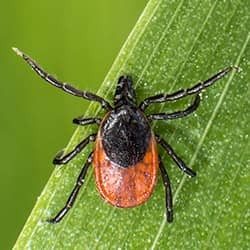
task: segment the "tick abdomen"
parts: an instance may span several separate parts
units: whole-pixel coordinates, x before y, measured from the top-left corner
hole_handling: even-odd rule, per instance
[[[94,153],[93,163],[95,175],[96,185],[99,192],[104,199],[114,206],[126,208],[138,206],[149,199],[154,189],[157,180],[158,164],[158,154],[156,141],[153,134],[150,141],[149,140],[147,150],[144,154],[144,158],[136,164],[128,167],[121,167],[111,161],[103,149],[99,134],[97,137]]]

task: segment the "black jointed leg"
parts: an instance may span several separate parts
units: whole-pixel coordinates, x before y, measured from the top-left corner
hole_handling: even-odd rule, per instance
[[[235,68],[238,71],[240,71],[240,68],[236,66],[230,66],[221,71],[213,76],[207,80],[200,82],[194,86],[188,89],[183,89],[176,92],[172,94],[160,94],[146,98],[139,106],[139,107],[142,111],[146,109],[151,103],[158,103],[177,100],[186,96],[198,93],[202,91],[204,89],[210,86],[220,79],[222,78]]]
[[[185,110],[181,111],[179,111],[172,113],[168,114],[164,113],[153,114],[147,115],[147,117],[150,121],[155,120],[169,120],[173,119],[182,118],[194,112],[198,107],[200,103],[200,97],[199,95],[200,94],[196,95],[194,103]]]
[[[68,84],[57,80],[51,75],[47,73],[32,59],[27,55],[22,52],[18,49],[17,48],[13,48],[14,51],[26,61],[39,76],[54,86],[59,88],[66,92],[75,96],[81,97],[88,100],[93,101],[99,102],[104,109],[107,110],[111,110],[112,108],[110,104],[105,100],[101,97],[97,96],[97,95],[90,92],[84,91],[79,90]]]
[[[60,151],[56,156],[53,161],[53,164],[58,165],[65,164],[69,162],[72,159],[86,147],[90,142],[94,142],[96,138],[96,134],[91,134],[75,147],[72,151],[61,158],[62,154],[63,156],[64,151]]]
[[[100,125],[100,124],[102,120],[101,118],[74,118],[73,121],[74,124],[85,126],[86,125],[92,124],[96,124]]]
[[[178,157],[172,148],[165,140],[161,138],[157,135],[155,135],[157,141],[171,157],[182,171],[188,175],[195,178],[196,174],[192,169],[188,168],[184,162]]]
[[[54,218],[46,220],[50,223],[56,223],[60,222],[63,218],[68,212],[72,207],[76,199],[80,189],[83,185],[84,181],[88,168],[92,162],[93,158],[93,152],[91,152],[80,173],[80,175],[79,175],[73,190],[70,195],[66,203],[66,204],[58,213]]]
[[[161,158],[159,164],[159,165],[163,182],[164,186],[165,186],[166,204],[166,214],[167,220],[169,223],[173,222],[173,205],[172,196],[170,180],[168,176],[167,172],[161,160]]]

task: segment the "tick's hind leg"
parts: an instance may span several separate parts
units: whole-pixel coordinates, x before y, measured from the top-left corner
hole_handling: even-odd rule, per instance
[[[163,164],[161,158],[159,164],[159,165],[162,177],[163,183],[165,187],[166,203],[166,214],[167,220],[169,223],[173,222],[173,208],[172,195],[170,181],[166,170]]]
[[[90,142],[94,142],[96,138],[96,134],[91,134],[86,138],[72,150],[72,151],[61,158],[64,152],[63,150],[59,152],[56,156],[53,161],[53,164],[58,165],[65,164],[69,162],[72,159],[86,147]]]
[[[56,223],[60,222],[63,218],[68,212],[72,207],[76,199],[80,189],[82,187],[88,168],[92,162],[93,158],[93,152],[91,152],[81,171],[80,175],[79,175],[74,188],[69,197],[67,201],[65,206],[61,209],[55,217],[51,219],[46,220],[51,223]]]
[[[188,168],[184,162],[178,157],[172,148],[165,140],[161,138],[157,135],[155,135],[157,141],[163,148],[171,157],[175,162],[177,165],[183,172],[192,177],[196,176],[196,174],[192,169]]]

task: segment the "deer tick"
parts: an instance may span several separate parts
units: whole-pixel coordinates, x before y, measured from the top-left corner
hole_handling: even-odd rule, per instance
[[[178,91],[171,94],[158,94],[144,99],[138,106],[136,102],[136,96],[131,76],[121,76],[118,81],[114,96],[113,107],[107,101],[93,93],[79,90],[66,83],[57,80],[51,75],[47,73],[31,58],[16,48],[12,49],[27,62],[38,75],[52,85],[59,88],[72,95],[100,103],[102,108],[107,111],[104,118],[74,118],[73,123],[84,126],[91,124],[95,124],[99,125],[99,129],[97,133],[90,135],[74,148],[72,152],[66,154],[62,151],[57,154],[52,163],[58,165],[67,163],[83,150],[91,141],[95,143],[94,150],[90,153],[83,167],[72,191],[65,205],[57,214],[54,218],[48,220],[49,222],[54,223],[60,222],[72,207],[83,184],[89,166],[93,163],[96,185],[98,190],[102,197],[113,206],[122,208],[135,207],[147,201],[151,195],[157,182],[157,174],[159,168],[162,177],[166,195],[166,215],[168,223],[173,221],[173,206],[170,182],[168,175],[161,159],[158,153],[157,144],[161,145],[163,149],[167,152],[180,169],[190,177],[196,176],[195,172],[187,166],[166,141],[152,131],[150,124],[153,120],[169,120],[182,118],[191,114],[197,109],[200,103],[200,98],[199,93],[206,88],[210,86],[234,69],[239,70],[239,68],[235,66],[228,67],[204,81],[199,83],[188,89]],[[187,109],[171,113],[165,113],[145,114],[146,107],[154,103],[158,103],[174,101],[190,95],[195,95],[194,101]]]

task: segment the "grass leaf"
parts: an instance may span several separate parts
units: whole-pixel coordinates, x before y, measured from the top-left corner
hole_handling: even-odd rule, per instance
[[[166,223],[164,215],[164,190],[160,177],[155,191],[149,201],[141,206],[131,209],[120,209],[112,207],[102,201],[95,188],[92,169],[88,172],[86,181],[73,208],[61,223],[54,225],[49,224],[44,221],[58,212],[65,202],[72,189],[78,174],[91,148],[90,147],[64,167],[56,168],[38,200],[13,249],[186,249],[249,249],[250,236],[249,229],[249,166],[249,84],[250,80],[249,67],[250,48],[249,19],[250,5],[240,1],[178,1],[150,0],[141,16],[120,52],[98,92],[99,95],[111,100],[118,77],[123,74],[128,74],[133,77],[139,102],[147,96],[163,92],[170,93],[179,89],[190,87],[200,80],[204,80],[225,67],[231,65],[238,65],[244,70],[239,74],[234,72],[203,93],[201,105],[195,115],[180,120],[154,123],[153,129],[170,143],[183,160],[198,173],[196,178],[190,179],[180,172],[170,158],[160,151],[171,180],[174,198],[175,219],[173,224]],[[185,100],[172,103],[152,105],[148,112],[167,111],[183,109],[193,100],[187,97]],[[67,148],[67,152],[96,128],[90,126],[76,130]],[[85,116],[94,116],[103,114],[98,104],[90,104]]]

